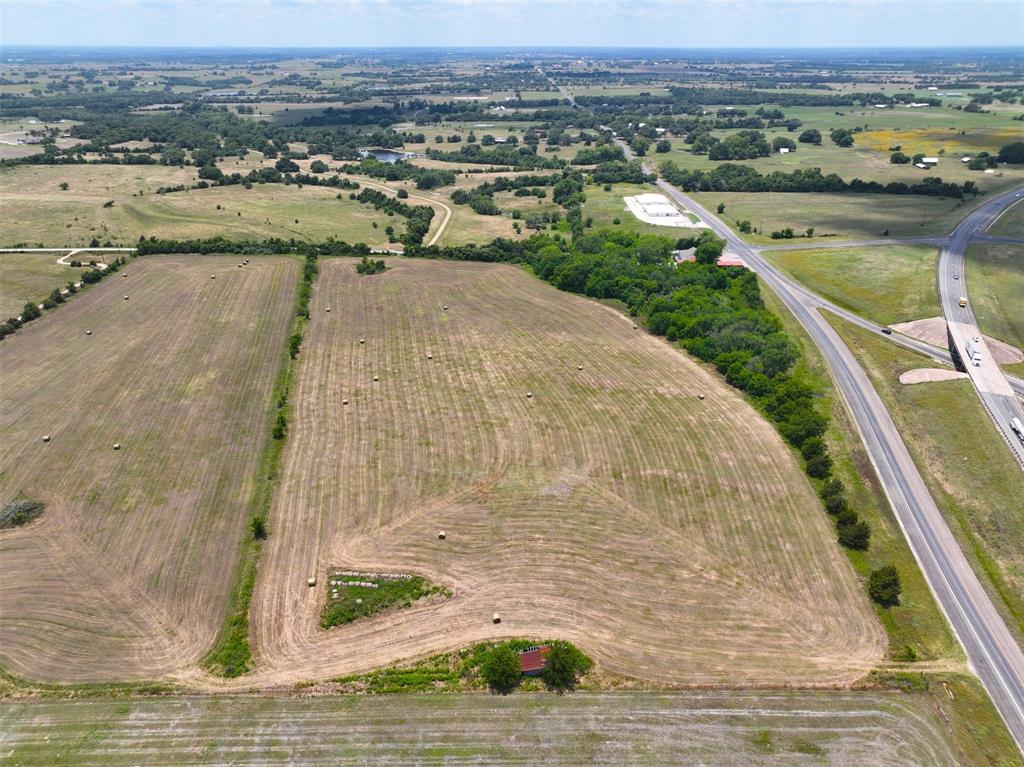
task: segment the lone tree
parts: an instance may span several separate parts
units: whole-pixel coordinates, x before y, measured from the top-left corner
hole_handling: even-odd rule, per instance
[[[481,667],[481,675],[492,691],[502,694],[509,694],[519,683],[522,676],[518,654],[508,646],[501,646],[491,649]]]
[[[577,684],[579,676],[591,668],[593,662],[572,644],[562,641],[557,641],[550,644],[550,650],[545,659],[545,665],[540,675],[548,688],[560,692],[573,689]]]
[[[887,607],[899,604],[901,592],[901,586],[899,574],[895,566],[890,563],[871,571],[869,578],[868,592],[873,601],[881,605]]]
[[[798,136],[798,142],[820,145],[822,141],[822,139],[820,131],[816,129],[807,129]]]

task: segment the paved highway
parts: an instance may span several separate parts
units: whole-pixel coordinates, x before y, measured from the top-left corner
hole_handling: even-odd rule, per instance
[[[1024,424],[1024,411],[1010,383],[992,357],[980,332],[969,300],[961,307],[959,299],[968,297],[964,265],[965,253],[969,245],[981,235],[1007,207],[1022,198],[1024,191],[1017,189],[989,200],[966,217],[950,236],[947,245],[942,248],[938,269],[938,286],[941,306],[954,343],[974,386],[987,410],[1020,464],[1024,468],[1024,442],[1010,429],[1010,421],[1016,417]],[[967,345],[973,341],[980,350],[980,360],[972,364]]]
[[[700,216],[785,302],[819,348],[855,422],[880,481],[911,548],[937,600],[966,651],[969,663],[990,695],[1018,746],[1024,751],[1024,655],[961,550],[925,484],[885,406],[852,353],[820,313],[824,302],[764,261],[757,249],[746,243],[705,208],[660,178],[657,184],[664,193],[680,205]],[[633,157],[625,141],[617,141],[628,157]],[[838,312],[862,325],[866,322],[843,312]]]

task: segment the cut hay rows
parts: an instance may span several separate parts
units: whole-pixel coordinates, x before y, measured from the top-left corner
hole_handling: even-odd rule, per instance
[[[297,261],[265,257],[241,272],[230,259],[207,257],[148,257],[132,264],[132,301],[122,301],[120,281],[106,280],[3,342],[0,351],[0,499],[22,492],[47,504],[38,523],[0,535],[0,663],[19,675],[59,680],[121,679],[158,676],[194,662],[209,646],[221,624],[239,542],[244,531],[255,463],[267,431],[270,389],[283,352],[297,278]]]
[[[489,638],[508,636],[547,636],[571,639],[611,670],[663,683],[839,683],[853,680],[882,655],[886,640],[798,464],[772,428],[719,379],[662,341],[632,329],[631,321],[596,303],[558,291],[509,266],[400,260],[374,279],[357,277],[351,260],[323,261],[296,386],[290,434],[250,617],[260,685],[351,673]],[[333,568],[418,573],[453,590],[453,597],[322,632],[317,625],[324,595],[306,586],[306,576]]]

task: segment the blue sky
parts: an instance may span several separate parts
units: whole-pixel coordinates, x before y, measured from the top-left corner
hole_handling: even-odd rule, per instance
[[[9,45],[278,46],[344,47],[363,46],[649,46],[679,48],[724,47],[853,47],[1024,46],[1024,2],[1013,0],[605,0],[131,0],[1,0],[0,5],[0,43]]]

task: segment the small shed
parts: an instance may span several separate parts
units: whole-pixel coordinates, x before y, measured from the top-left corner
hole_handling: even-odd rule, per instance
[[[528,648],[519,653],[519,659],[521,672],[527,676],[536,676],[540,674],[546,663],[546,656],[550,651],[550,647],[546,645],[541,645]]]

